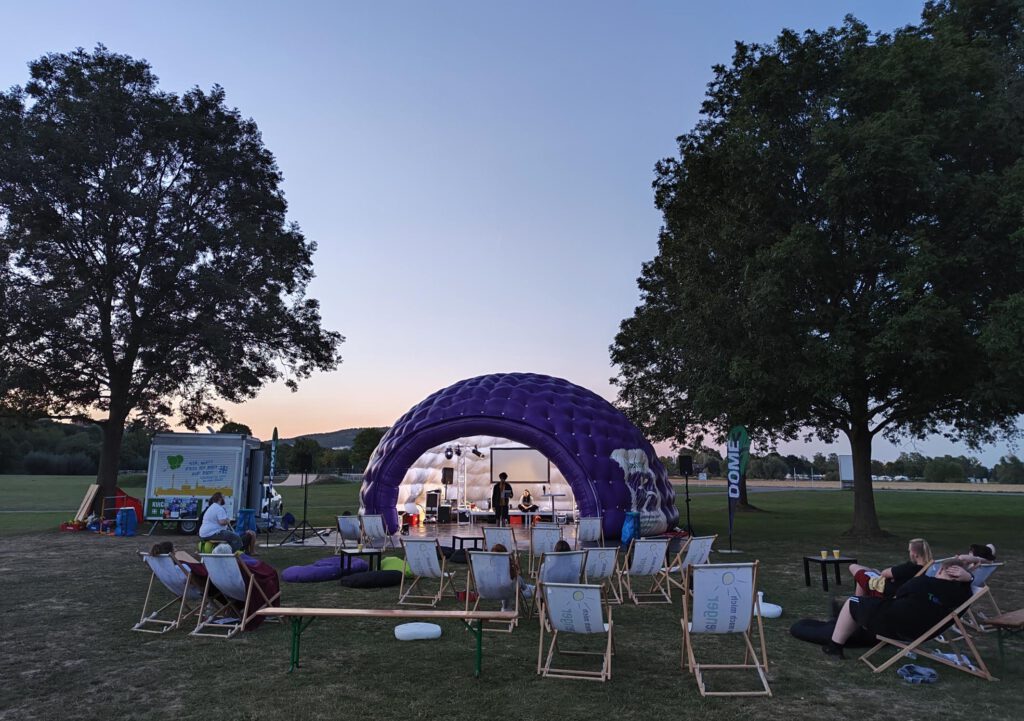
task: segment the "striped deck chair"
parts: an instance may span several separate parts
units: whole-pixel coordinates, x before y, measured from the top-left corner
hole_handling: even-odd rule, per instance
[[[454,582],[455,572],[447,572],[445,568],[446,560],[441,552],[441,547],[436,539],[402,539],[406,562],[412,575],[412,581],[408,583],[406,574],[402,575],[398,604],[403,605],[423,605],[433,607],[443,598],[446,588],[454,590]],[[437,591],[429,595],[423,595],[424,586],[423,582],[429,579],[436,579],[438,583]],[[421,591],[418,595],[413,595],[414,590]]]
[[[599,547],[587,549],[584,578],[586,584],[600,584],[606,604],[621,604],[622,600],[617,575],[619,568],[619,546]]]
[[[500,602],[505,610],[515,610],[517,618],[507,623],[485,622],[482,630],[511,633],[518,624],[518,617],[522,595],[518,578],[512,578],[512,552],[489,552],[470,550],[468,554],[469,566],[469,575],[466,594],[466,611],[477,610],[482,602]]]
[[[529,574],[535,577],[539,567],[540,559],[543,554],[553,552],[558,541],[562,539],[562,528],[558,526],[543,526],[536,524],[531,528],[530,543]]]
[[[130,630],[161,634],[178,628],[184,620],[199,612],[203,595],[203,584],[193,577],[189,568],[170,555],[152,555],[140,551],[139,556],[151,571],[150,580],[139,621]],[[157,609],[150,609],[150,601],[158,581],[173,598]]]
[[[517,548],[514,530],[511,526],[498,527],[484,526],[482,529],[484,540],[484,544],[485,550],[489,550],[495,546],[500,544],[509,550],[515,552]]]
[[[598,585],[546,583],[543,588],[545,622],[540,624],[537,673],[543,677],[565,678],[602,681],[611,679],[613,648],[613,632],[612,609],[602,603],[602,591]],[[560,647],[559,642],[564,635],[603,636],[603,650],[570,650]],[[598,656],[601,660],[600,670],[560,667],[553,666],[556,652],[561,656]],[[551,631],[550,640],[545,655],[545,631]]]
[[[201,560],[208,573],[202,603],[203,612],[199,617],[196,628],[190,634],[194,636],[209,636],[227,639],[242,631],[247,624],[255,618],[256,611],[280,598],[280,591],[271,598],[265,594],[244,561],[233,554],[200,554]],[[223,602],[216,601],[210,593],[215,589],[227,600]]]
[[[620,597],[624,599],[628,595],[635,605],[662,603],[672,603],[671,589],[666,561],[666,555],[671,539],[666,537],[632,539],[619,574]],[[634,578],[651,577],[652,581],[650,589],[644,592],[639,592],[634,589]]]
[[[581,518],[577,526],[575,548],[578,549],[604,545],[603,525],[601,517],[589,517],[585,518]]]
[[[695,676],[701,696],[772,696],[766,676],[768,662],[760,610],[756,593],[757,562],[740,564],[717,564],[688,566],[684,579],[682,630],[682,665]],[[742,663],[719,664],[698,663],[694,646],[694,637],[703,634],[725,635],[734,633],[742,636],[745,649]],[[754,670],[763,690],[708,691],[704,674],[709,670]],[[753,645],[751,633],[756,618],[760,655]]]

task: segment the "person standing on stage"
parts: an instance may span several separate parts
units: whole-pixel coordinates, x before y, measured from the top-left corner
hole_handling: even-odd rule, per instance
[[[509,506],[513,493],[512,486],[507,480],[508,474],[502,471],[499,475],[499,482],[495,484],[492,493],[492,508],[495,514],[495,523],[500,526],[508,524],[509,514]]]

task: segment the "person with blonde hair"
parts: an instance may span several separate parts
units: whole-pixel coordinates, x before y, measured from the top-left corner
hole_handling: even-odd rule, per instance
[[[866,596],[882,598],[893,597],[900,586],[916,576],[934,561],[930,546],[924,538],[914,538],[909,541],[908,546],[909,561],[880,571],[857,564],[851,564],[849,570],[856,583],[855,596]]]

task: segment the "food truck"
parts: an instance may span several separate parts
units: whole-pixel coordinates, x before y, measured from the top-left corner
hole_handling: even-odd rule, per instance
[[[251,508],[260,503],[262,491],[261,483],[264,471],[264,456],[259,439],[242,434],[156,433],[153,438],[150,453],[143,517],[151,521],[176,522],[181,533],[196,533],[209,499],[214,492],[221,491],[229,518],[236,518],[240,508]]]

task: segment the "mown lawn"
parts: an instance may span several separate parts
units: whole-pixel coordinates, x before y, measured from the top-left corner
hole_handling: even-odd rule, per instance
[[[800,556],[836,546],[861,560],[884,565],[901,560],[907,537],[928,537],[940,556],[961,550],[970,542],[994,542],[1007,566],[992,579],[995,597],[1006,610],[1024,606],[1024,585],[1015,569],[1021,564],[1024,496],[891,492],[877,493],[880,518],[893,537],[868,544],[842,538],[851,514],[851,495],[840,492],[775,492],[751,496],[762,511],[737,515],[734,556],[712,555],[713,562],[758,560],[765,599],[785,607],[783,618],[765,621],[774,699],[701,699],[692,678],[679,670],[679,600],[671,607],[615,608],[616,652],[612,682],[541,680],[535,675],[537,622],[526,622],[512,635],[486,636],[483,678],[472,678],[472,635],[448,622],[439,641],[402,644],[393,638],[393,622],[371,620],[315,623],[303,637],[303,668],[288,675],[289,628],[270,625],[231,641],[190,638],[183,630],[160,637],[129,632],[141,607],[148,575],[133,554],[155,540],[60,533],[48,522],[11,529],[4,513],[0,562],[7,582],[2,604],[4,651],[0,658],[0,719],[92,719],[108,717],[158,719],[476,719],[498,716],[519,719],[704,719],[911,719],[926,718],[1017,719],[1024,672],[1024,643],[1009,641],[1005,660],[1001,662],[993,636],[981,639],[982,652],[1000,681],[991,684],[940,666],[938,684],[908,687],[891,671],[876,675],[857,660],[833,661],[788,635],[789,624],[802,617],[824,617],[828,599],[817,580],[805,587]],[[88,479],[33,483],[0,476],[0,489],[24,511],[76,509]],[[355,591],[327,583],[284,586],[284,605],[394,607],[398,589]],[[330,525],[336,512],[357,507],[356,485],[317,485],[310,487],[309,516],[315,525]],[[700,495],[692,503],[694,524],[699,534],[719,533],[719,548],[727,547],[724,496]],[[312,561],[329,553],[321,548],[264,549],[261,556],[278,568]],[[284,489],[288,509],[301,515],[301,489]],[[726,657],[724,644],[708,644],[709,656]],[[170,533],[164,537],[189,547],[195,539]]]

